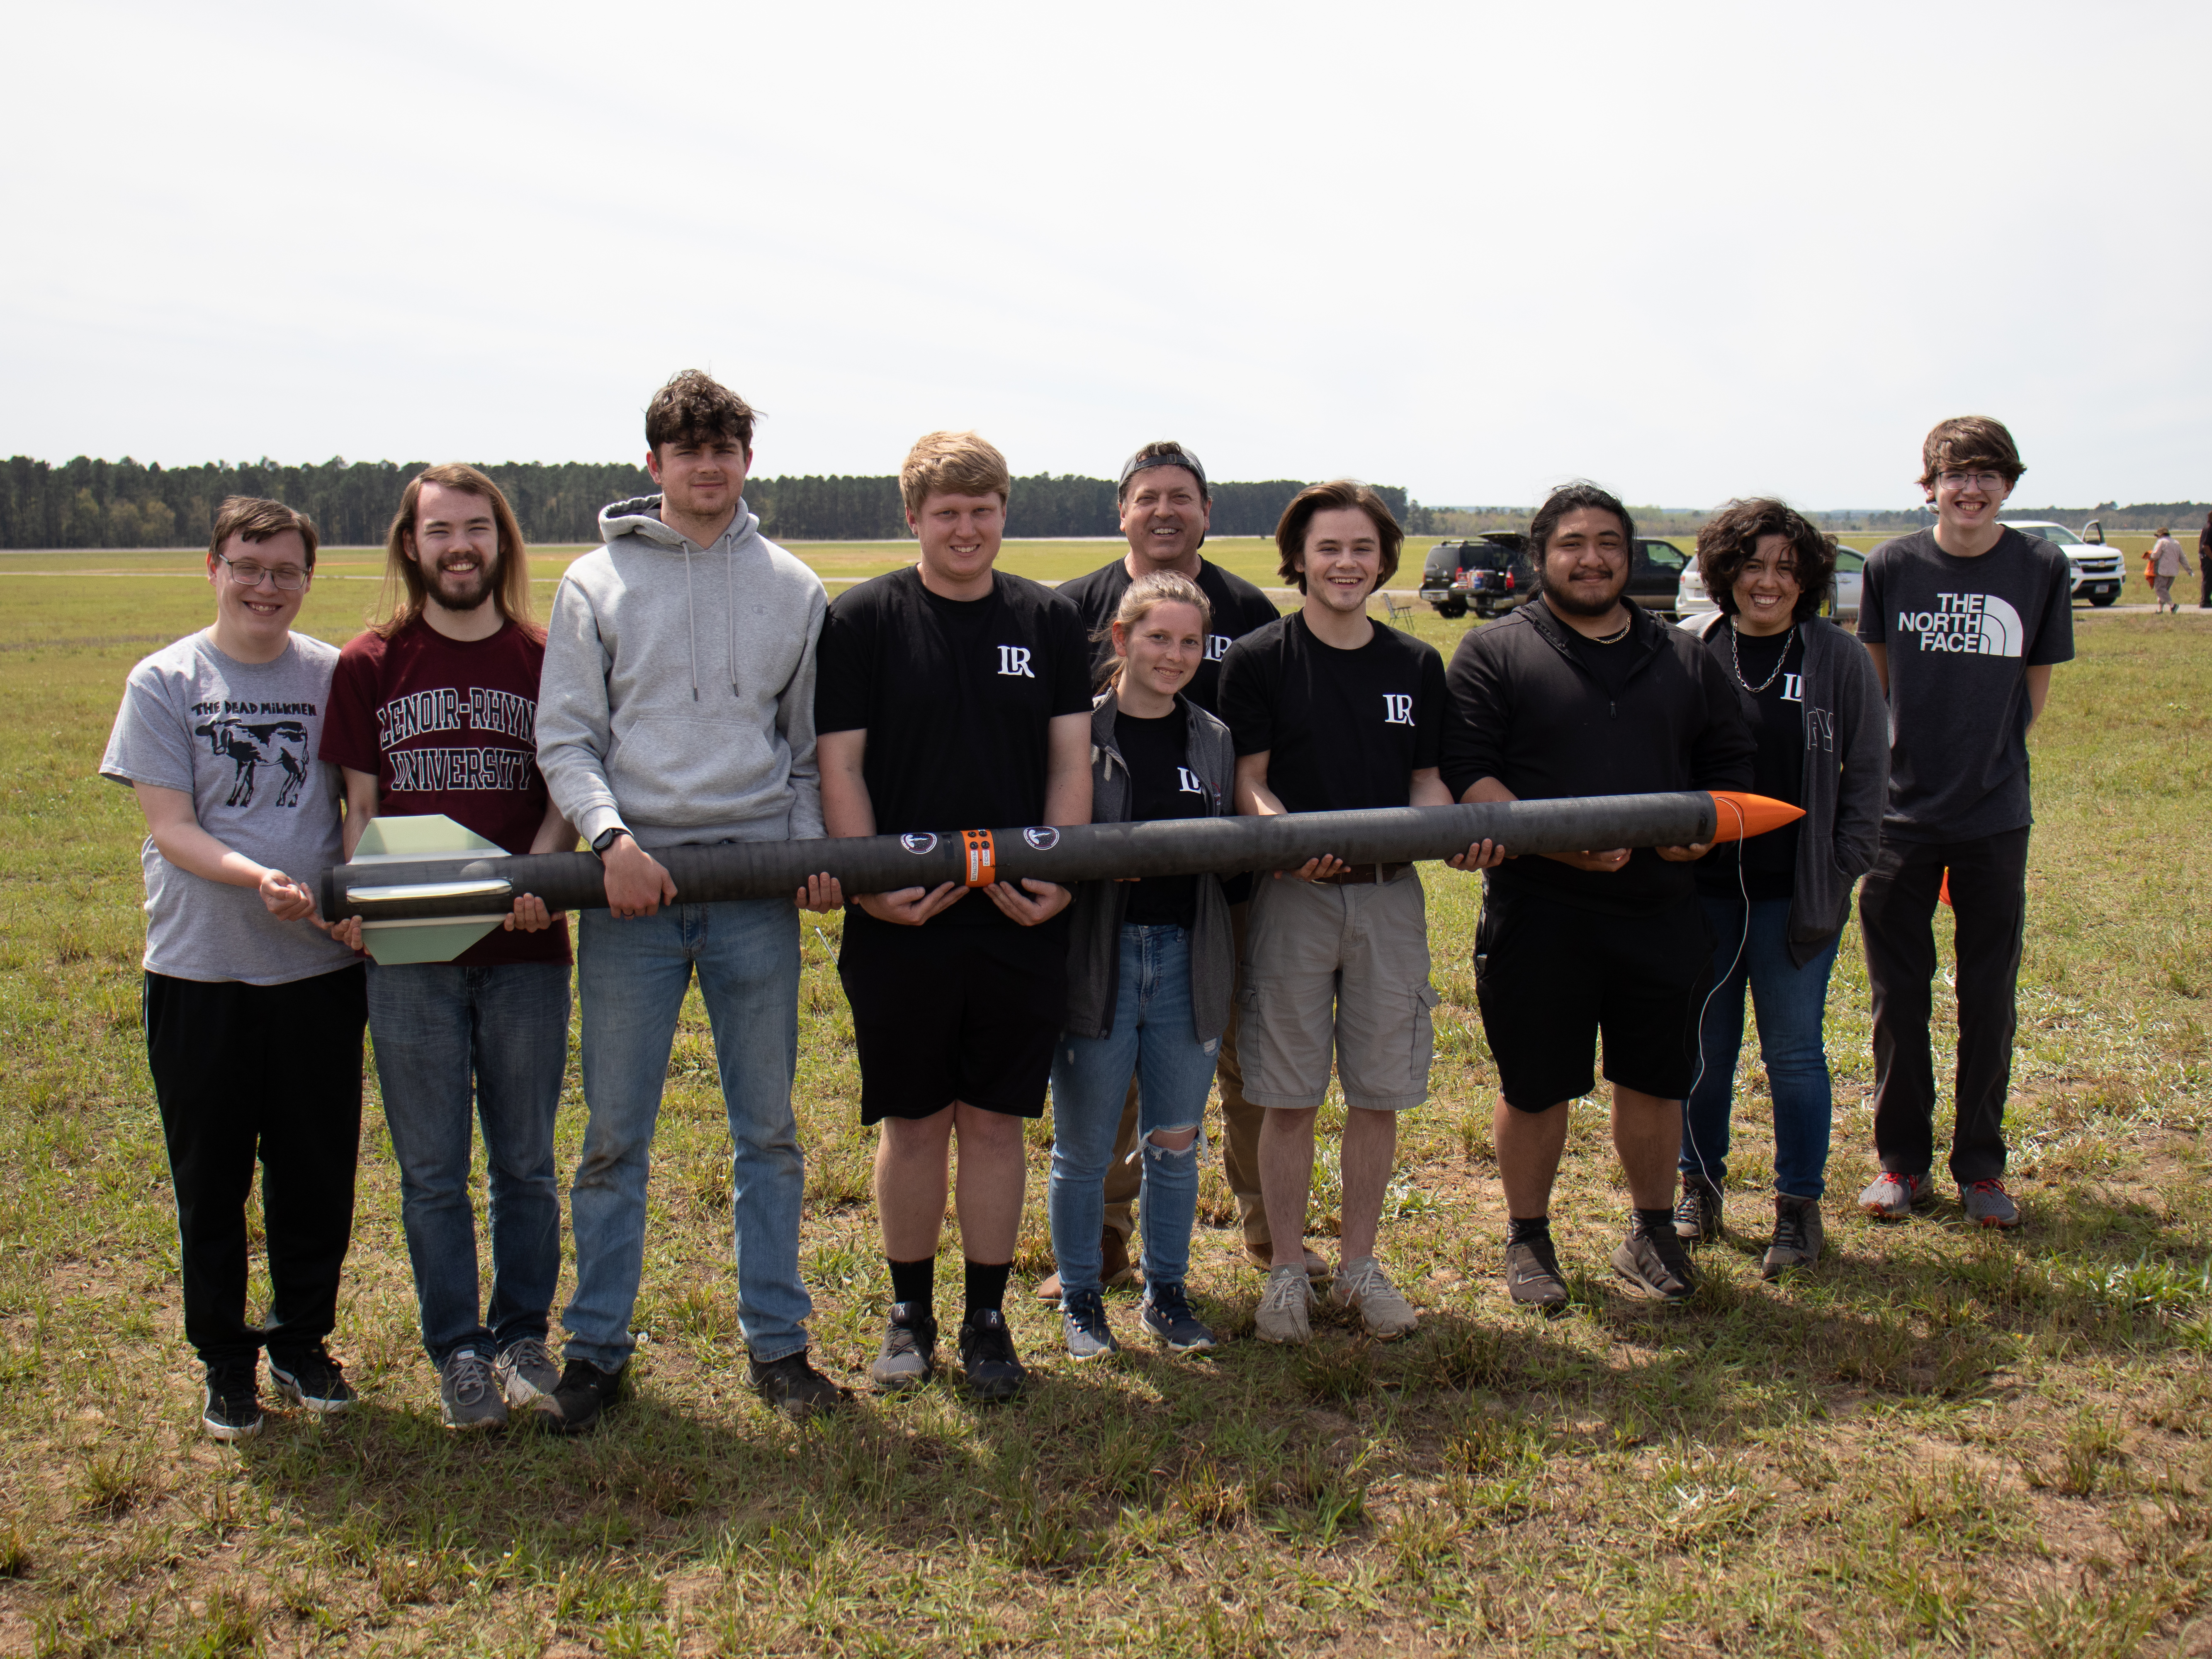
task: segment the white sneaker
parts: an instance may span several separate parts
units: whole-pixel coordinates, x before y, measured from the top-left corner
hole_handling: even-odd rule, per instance
[[[1395,1288],[1372,1256],[1343,1264],[1336,1273],[1329,1297],[1334,1305],[1358,1310],[1367,1332],[1379,1340],[1388,1340],[1413,1332],[1419,1323],[1416,1311],[1404,1296]]]
[[[1279,1344],[1305,1344],[1311,1340],[1309,1310],[1313,1291],[1302,1264],[1292,1264],[1272,1268],[1255,1316],[1255,1333],[1261,1340]]]
[[[497,1355],[493,1370],[499,1388],[508,1407],[557,1414],[552,1398],[560,1383],[560,1371],[553,1363],[544,1341],[536,1338],[524,1338],[512,1344]]]

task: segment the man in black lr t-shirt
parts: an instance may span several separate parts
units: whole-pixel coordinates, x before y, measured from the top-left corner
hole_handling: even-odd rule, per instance
[[[1194,580],[1211,603],[1204,659],[1184,692],[1191,702],[1218,714],[1220,660],[1235,640],[1279,620],[1276,604],[1254,585],[1200,556],[1210,526],[1211,493],[1200,459],[1174,441],[1154,441],[1140,447],[1121,468],[1116,506],[1129,551],[1096,571],[1062,584],[1057,591],[1077,606],[1090,641],[1094,684],[1114,660],[1110,627],[1133,580],[1143,574],[1173,571]],[[1238,1205],[1247,1255],[1263,1270],[1272,1260],[1272,1243],[1260,1188],[1257,1146],[1264,1113],[1244,1097],[1233,1002],[1231,1019],[1221,1039],[1217,1066],[1224,1129],[1221,1138],[1224,1174]],[[1137,1135],[1137,1088],[1133,1079],[1108,1171],[1101,1282],[1110,1285],[1135,1277],[1127,1249],[1142,1173],[1142,1162],[1133,1158]],[[1249,878],[1239,876],[1223,883],[1240,959],[1248,915]],[[1049,1301],[1058,1296],[1057,1273],[1039,1286],[1039,1296]],[[1309,1254],[1309,1271],[1317,1277],[1328,1273],[1320,1255]]]
[[[1088,647],[1073,607],[1040,585],[994,569],[1011,478],[1001,454],[972,433],[934,433],[918,441],[902,469],[902,493],[921,550],[918,565],[859,585],[831,603],[817,659],[816,714],[825,824],[833,837],[1090,822]],[[1024,1199],[1023,1120],[1042,1115],[1054,1043],[1066,1003],[1066,888],[1027,879],[971,891],[952,884],[856,896],[847,912],[839,967],[854,1014],[865,1122],[881,1124],[875,1187],[895,1301],[873,1377],[885,1389],[920,1384],[934,1370],[933,1267],[956,1132],[961,1152],[957,1208],[968,1266],[959,1352],[968,1387],[983,1399],[1011,1398],[1026,1381],[1001,1311]]]
[[[1374,1257],[1381,1206],[1395,1157],[1395,1115],[1426,1100],[1434,1006],[1422,888],[1411,866],[1352,867],[1328,855],[1255,881],[1238,1000],[1246,1097],[1266,1111],[1260,1146],[1261,1178],[1273,1242],[1273,1266],[1255,1321],[1262,1340],[1309,1341],[1310,1290],[1303,1244],[1317,1114],[1334,1066],[1346,1109],[1341,1152],[1341,1249],[1331,1299],[1358,1310],[1369,1334],[1386,1340],[1414,1329],[1417,1316]],[[1433,648],[1366,617],[1365,600],[1395,571],[1403,536],[1381,498],[1367,486],[1342,481],[1309,487],[1291,501],[1276,531],[1283,574],[1305,595],[1300,611],[1237,641],[1223,662],[1221,712],[1234,738],[1237,811],[1254,816],[1450,804],[1437,772],[1444,705],[1442,662]],[[1452,859],[1455,867],[1480,867],[1498,856],[1486,842]]]
[[[1933,1200],[1935,1079],[1929,1030],[1936,959],[1931,920],[1947,872],[1955,922],[1959,1037],[1955,1124],[1948,1164],[1968,1218],[1987,1226],[2017,1226],[2021,1213],[2002,1184],[2006,1155],[2002,1127],[2014,1031],[2031,810],[2027,732],[2047,698],[2051,665],[2072,658],[2070,567],[2056,546],[2000,525],[1996,515],[2023,470],[2010,434],[1998,422],[1974,416],[1942,422],[1924,440],[1922,484],[1938,516],[1936,526],[1878,546],[1865,568],[1858,630],[1890,701],[1893,762],[1880,850],[1862,889],[1861,914],[1871,995],[1876,1079],[1875,1135],[1882,1172],[1860,1195],[1861,1208],[1877,1217],[1900,1218]]]
[[[1489,874],[1476,945],[1476,985],[1486,1036],[1501,1077],[1492,1130],[1509,1213],[1505,1281],[1515,1302],[1561,1308],[1567,1296],[1548,1231],[1548,1203],[1567,1133],[1571,1103],[1593,1088],[1592,1051],[1602,1033],[1605,1077],[1613,1084],[1613,1129],[1635,1218],[1612,1263],[1629,1280],[1671,1300],[1689,1296],[1696,1279],[1673,1222],[1682,1101],[1696,1082],[1698,1016],[1710,975],[1710,940],[1689,866],[1705,848],[1593,850],[1516,859]],[[1534,519],[1529,539],[1540,584],[1540,599],[1464,636],[1451,662],[1443,779],[1460,800],[1491,801],[1750,787],[1754,746],[1729,681],[1700,642],[1623,600],[1636,533],[1625,507],[1596,485],[1577,483],[1554,492]]]

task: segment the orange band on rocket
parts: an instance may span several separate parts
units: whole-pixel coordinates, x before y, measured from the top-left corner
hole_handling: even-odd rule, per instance
[[[1753,793],[1727,791],[1711,791],[1715,804],[1717,825],[1713,840],[1716,844],[1734,842],[1781,828],[1805,816],[1802,809],[1779,800]]]
[[[965,860],[965,884],[970,888],[990,885],[996,880],[994,845],[992,832],[981,829],[961,831]]]

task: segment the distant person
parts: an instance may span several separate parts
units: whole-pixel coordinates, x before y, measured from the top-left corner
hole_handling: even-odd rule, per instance
[[[793,1419],[836,1407],[848,1396],[808,1362],[810,1301],[798,1267],[805,1173],[792,1103],[800,964],[798,905],[831,908],[836,885],[818,878],[793,897],[687,902],[653,852],[671,846],[819,838],[823,830],[812,719],[816,651],[826,595],[813,571],[763,537],[743,500],[756,413],[736,392],[695,369],[678,374],[655,393],[646,411],[647,468],[661,492],[608,506],[599,516],[604,544],[569,566],[553,599],[537,720],[538,761],[555,805],[602,860],[607,907],[581,912],[578,942],[582,1081],[588,1121],[570,1195],[577,1282],[562,1321],[568,1334],[554,1413],[568,1430],[586,1429],[622,1396],[645,1254],[649,1155],[680,1012],[695,976],[710,1025],[732,1148],[733,1257],[749,1387]]]
[[[1334,1069],[1346,1109],[1341,1139],[1340,1255],[1329,1298],[1358,1313],[1367,1334],[1386,1340],[1413,1331],[1419,1316],[1377,1260],[1381,1208],[1395,1165],[1398,1115],[1427,1100],[1434,1006],[1422,884],[1413,864],[1350,866],[1326,854],[1255,881],[1243,974],[1241,1029],[1246,1097],[1266,1110],[1259,1156],[1274,1261],[1255,1316],[1255,1334],[1270,1343],[1310,1341],[1311,1287],[1304,1243],[1319,1114]],[[1340,480],[1305,488],[1288,505],[1276,529],[1281,575],[1304,596],[1299,610],[1237,641],[1224,659],[1220,695],[1237,751],[1236,805],[1244,816],[1450,804],[1437,772],[1443,717],[1443,665],[1434,647],[1366,617],[1365,602],[1396,571],[1403,534],[1381,497],[1368,485]],[[1502,855],[1486,842],[1451,859],[1454,867],[1480,867]]]
[[[2212,512],[2208,512],[2205,525],[2200,532],[2198,541],[2198,573],[2200,580],[2200,608],[2212,608]]]
[[[1111,628],[1130,584],[1147,574],[1175,573],[1194,583],[1208,600],[1210,614],[1203,658],[1183,696],[1195,708],[1218,715],[1219,662],[1234,641],[1279,619],[1277,605],[1258,587],[1200,556],[1210,526],[1211,500],[1206,475],[1199,458],[1174,441],[1156,441],[1142,446],[1121,467],[1116,501],[1128,552],[1087,575],[1061,584],[1058,592],[1075,603],[1091,641],[1094,676],[1103,675],[1116,662]],[[1273,1251],[1258,1172],[1258,1141],[1265,1114],[1243,1097],[1233,997],[1229,1022],[1221,1035],[1216,1073],[1222,1101],[1224,1175],[1237,1205],[1247,1257],[1264,1273],[1272,1265]],[[1136,1159],[1138,1095],[1133,1081],[1107,1164],[1101,1271],[1104,1285],[1124,1283],[1135,1275],[1127,1252],[1142,1167]],[[1241,960],[1249,912],[1249,878],[1239,876],[1224,884],[1237,956]],[[1309,1277],[1325,1279],[1329,1270],[1318,1253],[1307,1252]],[[1055,1273],[1038,1287],[1043,1300],[1058,1297],[1061,1277]]]
[[[983,1401],[1012,1399],[1027,1382],[1002,1310],[1025,1196],[1024,1122],[1042,1116],[1054,1045],[1067,1005],[1068,889],[1030,878],[972,890],[951,884],[854,896],[844,921],[838,972],[853,1012],[864,1125],[879,1125],[875,1191],[893,1298],[872,1379],[886,1391],[920,1385],[935,1371],[934,1270],[955,1143],[959,1155],[955,1203],[965,1263],[958,1353],[967,1389]],[[1075,607],[1042,584],[996,569],[1012,481],[1002,453],[973,433],[935,432],[916,441],[900,471],[903,509],[920,544],[918,563],[849,587],[829,609],[816,694],[824,813],[830,835],[929,834],[953,828],[1086,824],[1091,815],[1090,650]]]
[[[1771,1095],[1775,1139],[1773,1230],[1761,1267],[1765,1278],[1819,1260],[1825,1239],[1821,1210],[1832,1113],[1832,1080],[1823,1038],[1826,990],[1856,883],[1875,860],[1887,780],[1887,714],[1872,665],[1856,641],[1819,613],[1832,587],[1837,544],[1782,501],[1763,498],[1731,501],[1697,534],[1698,574],[1719,609],[1686,623],[1731,684],[1755,739],[1752,791],[1803,808],[1806,817],[1782,829],[1717,848],[1693,867],[1698,900],[1714,938],[1711,980],[1700,1027],[1698,1075],[1684,1104],[1676,1233],[1692,1243],[1719,1238],[1746,991],[1752,999]]]
[[[1876,1218],[1899,1218],[1933,1202],[1935,1080],[1929,1024],[1937,959],[1931,919],[1947,879],[1956,931],[1958,1033],[1955,1119],[1948,1164],[1968,1219],[1990,1227],[2018,1226],[2021,1214],[2004,1185],[2003,1114],[2016,1022],[2016,981],[2023,946],[2031,806],[2027,732],[2046,703],[2052,664],[2071,659],[2071,568],[2059,548],[1997,522],[2003,502],[2024,471],[2010,432],[1994,419],[1969,416],[1941,422],[1924,440],[1920,482],[1936,514],[1936,525],[1878,546],[1866,563],[1857,630],[1889,700],[1891,771],[1879,854],[1861,891],[1861,916],[1872,1004],[1875,1144],[1882,1173],[1859,1194],[1860,1207]]]
[[[1698,1011],[1710,983],[1713,941],[1689,866],[1709,850],[1704,845],[1558,853],[1512,860],[1487,875],[1474,959],[1482,1024],[1501,1077],[1492,1128],[1509,1218],[1504,1280],[1513,1302],[1549,1310],[1565,1307],[1568,1294],[1550,1232],[1549,1205],[1575,1102],[1594,1089],[1593,1052],[1601,1038],[1614,1148],[1624,1169],[1631,1208],[1626,1238],[1610,1257],[1616,1273],[1653,1295],[1676,1301],[1692,1294],[1698,1277],[1676,1230],[1676,1170],[1683,1133],[1681,1104],[1697,1078]],[[1453,656],[1443,778],[1461,801],[1482,802],[1751,787],[1754,750],[1734,681],[1703,644],[1623,598],[1634,561],[1635,526],[1625,506],[1595,484],[1577,482],[1555,489],[1533,517],[1528,538],[1539,592],[1502,620],[1465,635]]]
[[[312,584],[318,534],[305,516],[278,502],[231,496],[216,512],[205,567],[216,604],[214,624],[146,658],[131,671],[100,775],[132,787],[149,828],[141,856],[147,893],[143,1012],[148,1054],[177,1203],[185,1333],[205,1370],[203,1428],[216,1440],[240,1441],[261,1430],[258,1369],[264,1347],[278,1395],[318,1413],[345,1410],[356,1396],[327,1347],[353,1218],[365,1006],[362,967],[315,915],[314,880],[341,856],[338,769],[318,761],[337,648],[290,629]],[[246,1211],[258,1160],[270,1301],[265,1326],[246,1319],[249,1233]]]
[[[2160,526],[2150,550],[2155,608],[2159,613],[2178,612],[2181,606],[2172,599],[2173,583],[2182,574],[2196,574],[2180,543],[2173,537],[2169,526]]]
[[[401,1217],[415,1280],[423,1345],[438,1373],[441,1420],[458,1431],[502,1425],[511,1407],[550,1413],[560,1378],[545,1345],[562,1254],[554,1133],[567,1057],[571,959],[566,924],[526,893],[495,931],[449,962],[367,966],[368,1002],[383,1104],[401,1182]],[[432,466],[409,481],[388,536],[384,616],[340,653],[319,756],[343,769],[348,805],[343,849],[349,860],[377,816],[441,814],[514,854],[570,851],[576,836],[552,801],[537,763],[535,735],[544,635],[533,621],[527,560],[520,526],[497,485],[472,466]],[[489,1309],[480,1301],[471,1176],[472,1121],[481,1124],[489,1182],[492,1278]],[[341,925],[341,936],[360,944],[358,919]]]
[[[1104,1186],[1126,1096],[1139,1096],[1140,1183],[1145,1291],[1139,1322],[1172,1352],[1212,1348],[1216,1336],[1193,1312],[1186,1288],[1205,1111],[1235,983],[1235,945],[1221,878],[1207,874],[1082,884],[1071,909],[1067,1012],[1052,1066],[1053,1151],[1050,1210],[1067,1351],[1079,1361],[1116,1350],[1103,1297],[1099,1240]],[[1176,572],[1146,573],[1126,589],[1109,631],[1115,664],[1091,713],[1092,823],[1218,817],[1233,811],[1235,757],[1228,728],[1188,697],[1186,689],[1206,657],[1211,603],[1196,584]]]

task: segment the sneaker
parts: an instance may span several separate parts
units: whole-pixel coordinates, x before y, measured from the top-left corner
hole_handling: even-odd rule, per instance
[[[1079,1362],[1098,1358],[1118,1352],[1118,1344],[1109,1325],[1102,1294],[1096,1291],[1071,1292],[1061,1299],[1061,1319],[1069,1356]]]
[[[456,1347],[441,1367],[439,1382],[442,1420],[446,1427],[459,1430],[475,1430],[503,1426],[508,1419],[508,1404],[499,1389],[493,1367],[473,1346]]]
[[[202,1426],[210,1437],[223,1443],[234,1443],[257,1437],[264,1425],[258,1395],[255,1366],[238,1370],[219,1371],[210,1367],[207,1375]]]
[[[1411,1304],[1390,1282],[1372,1256],[1346,1263],[1335,1274],[1329,1297],[1333,1305],[1358,1310],[1368,1334],[1383,1341],[1412,1333],[1418,1326],[1418,1316]]]
[[[895,1391],[926,1383],[934,1375],[933,1358],[939,1330],[929,1304],[917,1301],[892,1304],[878,1356],[871,1367],[871,1377],[878,1389]]]
[[[1861,1192],[1856,1201],[1863,1212],[1878,1219],[1904,1219],[1913,1209],[1924,1208],[1933,1202],[1932,1182],[1929,1174],[1910,1176],[1885,1171]]]
[[[803,1422],[816,1415],[833,1411],[849,1402],[850,1392],[830,1381],[811,1365],[805,1348],[769,1362],[748,1359],[748,1384],[769,1404],[795,1421]]]
[[[1984,1227],[2011,1228],[2022,1224],[2021,1212],[2000,1179],[1991,1179],[1960,1185],[1960,1200],[1968,1218]]]
[[[1568,1291],[1561,1274],[1553,1242],[1546,1237],[1507,1244],[1504,1277],[1512,1302],[1550,1311],[1565,1309],[1568,1301]]]
[[[1649,1292],[1668,1301],[1681,1301],[1692,1296],[1698,1279],[1681,1238],[1670,1230],[1655,1233],[1645,1232],[1640,1226],[1632,1229],[1626,1241],[1613,1252],[1611,1262],[1617,1273]]]
[[[1818,1261],[1824,1245],[1824,1226],[1819,1200],[1777,1194],[1775,1200],[1776,1218],[1772,1241],[1763,1259],[1761,1267],[1762,1278],[1771,1280],[1778,1278],[1786,1268],[1812,1265]]]
[[[331,1358],[320,1342],[280,1360],[273,1352],[269,1355],[269,1368],[273,1387],[281,1398],[315,1413],[330,1414],[346,1411],[357,1397],[344,1378],[340,1364]]]
[[[1719,1187],[1700,1176],[1685,1173],[1681,1179],[1681,1194],[1674,1212],[1674,1231],[1679,1238],[1695,1243],[1711,1243],[1721,1239],[1723,1232],[1723,1195]]]
[[[592,1426],[608,1407],[623,1397],[623,1372],[603,1370],[586,1360],[571,1359],[566,1364],[552,1399],[552,1409],[545,1414],[549,1425],[565,1432],[580,1432]]]
[[[528,1337],[519,1340],[501,1351],[494,1363],[494,1375],[508,1407],[550,1413],[554,1411],[553,1397],[560,1384],[562,1376],[542,1338]]]
[[[1279,1344],[1304,1344],[1311,1340],[1309,1309],[1313,1297],[1312,1286],[1301,1264],[1273,1267],[1255,1316],[1255,1333],[1261,1340]]]
[[[970,1311],[964,1319],[958,1335],[958,1347],[966,1387],[981,1400],[998,1401],[1010,1400],[1020,1393],[1026,1382],[1026,1373],[1018,1358],[1002,1312],[995,1309]]]
[[[1140,1323],[1161,1341],[1170,1352],[1180,1353],[1213,1349],[1218,1341],[1214,1333],[1194,1316],[1182,1284],[1148,1280],[1139,1311]]]
[[[1330,1281],[1334,1277],[1334,1270],[1324,1257],[1309,1248],[1303,1250],[1304,1267],[1309,1280],[1316,1285]],[[1245,1255],[1252,1265],[1263,1273],[1273,1272],[1272,1252],[1247,1244]]]

